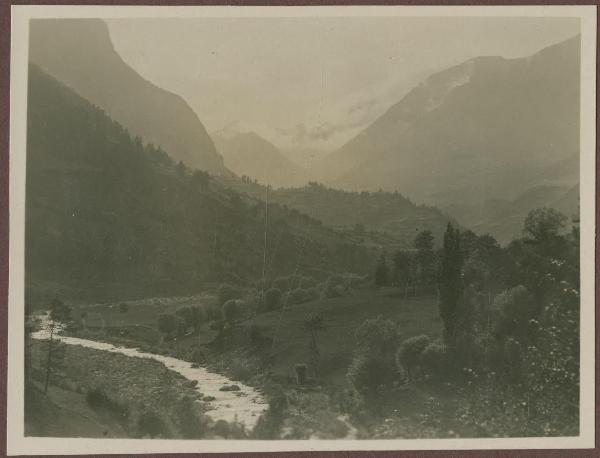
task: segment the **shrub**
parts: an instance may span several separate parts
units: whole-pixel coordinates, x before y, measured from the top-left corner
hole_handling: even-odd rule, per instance
[[[224,328],[224,324],[223,320],[217,319],[218,320],[214,320],[210,325],[210,329],[219,333],[221,333],[222,332]]]
[[[251,345],[255,347],[261,347],[272,343],[272,337],[264,335],[262,329],[256,324],[252,324],[249,331],[249,336]]]
[[[226,284],[222,284],[218,290],[218,302],[221,306],[226,302],[233,299],[240,299],[243,295],[242,289],[231,285]]]
[[[307,289],[316,287],[317,283],[317,282],[314,278],[306,276],[300,276],[298,283],[299,288]]]
[[[518,335],[526,336],[528,331],[529,321],[536,316],[536,306],[533,297],[525,286],[518,286],[507,290],[498,295],[494,300],[492,307],[497,316],[495,330],[499,336]]]
[[[161,332],[165,334],[167,338],[172,338],[179,334],[183,327],[184,322],[180,318],[173,314],[163,313],[158,316],[158,328]]]
[[[138,434],[142,437],[149,436],[152,438],[159,436],[168,437],[170,436],[169,432],[166,427],[165,423],[161,416],[156,412],[152,410],[146,410],[141,412],[137,422],[137,426]]]
[[[426,335],[420,335],[405,340],[400,346],[396,354],[396,359],[398,366],[406,371],[409,378],[412,378],[412,373],[415,368],[420,365],[421,359],[421,354],[426,347],[430,344],[430,338]]]
[[[240,387],[239,386],[234,384],[235,385],[225,385],[220,388],[219,391],[225,392],[236,391],[240,391]]]
[[[193,398],[189,396],[183,396],[178,403],[176,411],[178,418],[178,428],[181,435],[184,439],[200,439],[203,435],[203,428],[201,414]]]
[[[377,355],[359,355],[361,356],[355,357],[348,370],[348,378],[357,391],[365,395],[373,395],[380,389],[389,387],[395,379],[396,373],[392,365],[386,360]]]
[[[451,375],[453,363],[451,353],[448,346],[440,342],[436,341],[431,343],[425,348],[421,354],[421,366],[424,372],[434,377],[439,378],[449,377]]]
[[[206,319],[210,321],[212,320],[216,320],[220,319],[222,315],[221,308],[218,306],[207,306],[209,307],[204,307],[204,313],[206,317]]]
[[[128,310],[128,304],[126,303],[120,303],[119,305],[119,309],[120,313],[126,313]]]
[[[87,391],[85,397],[86,402],[92,409],[104,409],[124,418],[128,417],[129,411],[127,407],[111,398],[98,386]]]
[[[241,357],[232,357],[228,363],[228,373],[232,376],[232,380],[247,381],[258,374],[262,373],[260,361],[257,357],[249,356],[245,356]]]
[[[288,300],[289,304],[300,304],[308,301],[309,300],[306,293],[306,290],[300,288],[296,288],[298,289],[293,290],[289,293]]]
[[[280,289],[276,288],[270,288],[265,294],[265,310],[270,311],[276,310],[280,308],[282,304],[282,293]]]
[[[240,311],[239,305],[237,300],[231,299],[224,303],[222,307],[223,319],[231,325],[238,319]]]
[[[193,362],[198,364],[206,362],[206,358],[204,353],[200,347],[194,347],[191,354],[191,359]]]
[[[366,351],[374,354],[387,355],[395,351],[399,337],[396,324],[388,319],[384,319],[381,315],[374,319],[367,319],[358,327],[355,333],[355,337],[360,350]]]

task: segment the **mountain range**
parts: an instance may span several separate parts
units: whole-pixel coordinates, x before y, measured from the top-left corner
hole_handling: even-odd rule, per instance
[[[183,98],[157,86],[143,77],[127,64],[116,51],[111,41],[107,24],[99,19],[79,19],[35,19],[30,22],[29,60],[103,110],[112,118],[127,128],[130,133],[169,152],[174,159],[183,161],[186,165],[216,174],[228,173],[209,135],[197,115]]]
[[[26,251],[25,255],[27,300],[33,302],[45,301],[54,296],[102,300],[117,298],[189,293],[217,283],[249,283],[261,278],[264,266],[266,275],[275,277],[296,272],[320,278],[338,272],[368,273],[376,259],[373,251],[380,248],[380,244],[329,228],[316,219],[273,202],[268,204],[268,218],[265,217],[265,203],[222,186],[215,177],[203,172],[182,167],[163,151],[130,135],[125,128],[73,91],[34,65],[30,65],[28,83],[26,210]],[[265,246],[265,230],[269,235]]]
[[[478,57],[433,75],[416,87],[367,128],[341,148],[327,156],[319,165],[322,180],[338,188],[353,190],[397,190],[417,201],[435,205],[457,217],[462,224],[474,226],[506,240],[519,234],[520,227],[505,227],[498,233],[498,224],[485,218],[491,213],[480,210],[494,201],[523,202],[520,196],[543,186],[560,187],[563,194],[568,194],[579,182],[579,83],[580,39],[578,35],[525,58]],[[511,219],[517,221],[524,209],[519,205]],[[577,205],[569,207],[571,213],[577,212]]]
[[[481,233],[490,233],[504,243],[520,235],[523,216],[538,206],[555,206],[569,216],[578,213],[579,155],[579,36],[549,47],[527,58],[478,57],[430,76],[340,149],[323,157],[306,151],[306,164],[299,165],[259,131],[231,126],[209,135],[196,114],[182,98],[146,80],[121,58],[112,45],[107,25],[98,19],[31,20],[30,60],[123,126],[134,137],[176,161],[181,161],[189,167],[210,172],[219,184],[256,200],[265,199],[265,183],[277,189],[270,192],[271,201],[316,217],[328,225],[346,230],[357,226],[388,233],[403,245],[409,244],[416,230],[428,229],[439,235],[448,220],[455,219],[461,225]]]
[[[462,200],[468,202],[501,195],[513,197],[531,186],[530,177],[552,163],[572,156],[579,151],[579,36],[547,48],[528,58],[508,59],[497,57],[478,57],[431,76],[408,94],[360,134],[323,161],[322,169],[331,171],[330,182],[351,189],[379,189],[398,190],[418,200],[438,204]]]

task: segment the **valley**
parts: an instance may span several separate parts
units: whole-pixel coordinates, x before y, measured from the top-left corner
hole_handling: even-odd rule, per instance
[[[25,430],[29,436],[168,439],[375,439],[573,436],[579,434],[579,313],[580,309],[579,158],[579,36],[553,44],[527,57],[478,56],[430,75],[339,149],[294,161],[294,151],[311,152],[306,143],[283,149],[254,131],[237,131],[233,123],[209,132],[186,100],[145,78],[115,51],[107,24],[99,19],[32,20],[28,77],[25,225]],[[313,117],[321,128],[309,132],[303,123],[295,126],[304,142],[311,134],[322,139],[344,129],[321,120],[327,99],[321,100]],[[365,101],[346,111],[349,118],[370,107]],[[260,79],[283,81],[278,72],[260,71]],[[214,69],[208,66],[184,81],[201,80]],[[216,62],[228,54],[216,46],[209,57]],[[257,111],[273,99],[257,99]],[[282,139],[288,130],[272,125]]]

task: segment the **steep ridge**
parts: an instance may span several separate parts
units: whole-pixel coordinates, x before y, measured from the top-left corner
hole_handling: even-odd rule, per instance
[[[112,118],[127,128],[131,134],[166,150],[177,160],[183,161],[186,165],[216,174],[227,173],[210,137],[196,114],[181,97],[165,90],[146,80],[127,64],[114,49],[106,23],[98,19],[38,19],[30,21],[30,38],[29,59],[57,79],[73,89],[83,97],[104,110]]]
[[[579,152],[579,53],[580,41],[579,36],[547,48],[530,57],[515,59],[495,57],[479,57],[434,75],[414,89],[363,132],[324,160],[322,164],[324,170],[335,170],[329,177],[329,182],[346,189],[397,190],[418,200],[435,204],[477,203],[489,198],[513,198],[533,185],[530,176],[550,164]]]

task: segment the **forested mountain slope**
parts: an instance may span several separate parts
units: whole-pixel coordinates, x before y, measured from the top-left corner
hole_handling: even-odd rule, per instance
[[[41,300],[61,289],[61,297],[72,295],[97,299],[197,291],[210,282],[249,282],[262,276],[265,226],[264,203],[225,188],[204,172],[192,172],[175,163],[164,151],[144,144],[140,138],[132,138],[126,130],[102,111],[32,64],[29,75],[27,155],[26,252],[26,276],[28,300]],[[360,273],[369,271],[372,257],[356,240],[323,226],[322,222],[272,203],[269,207],[266,274],[282,275],[296,271],[316,276],[345,271]]]
[[[414,204],[411,200],[398,193],[379,192],[351,192],[334,189],[318,183],[312,182],[305,187],[270,189],[267,196],[266,187],[251,181],[242,181],[224,177],[219,179],[224,185],[262,200],[267,199],[300,211],[321,220],[327,225],[353,231],[358,235],[373,231],[385,233],[392,237],[403,247],[412,247],[416,235],[419,231],[428,230],[434,234],[437,244],[441,245],[443,233],[449,221],[457,225],[453,218],[434,207]]]

